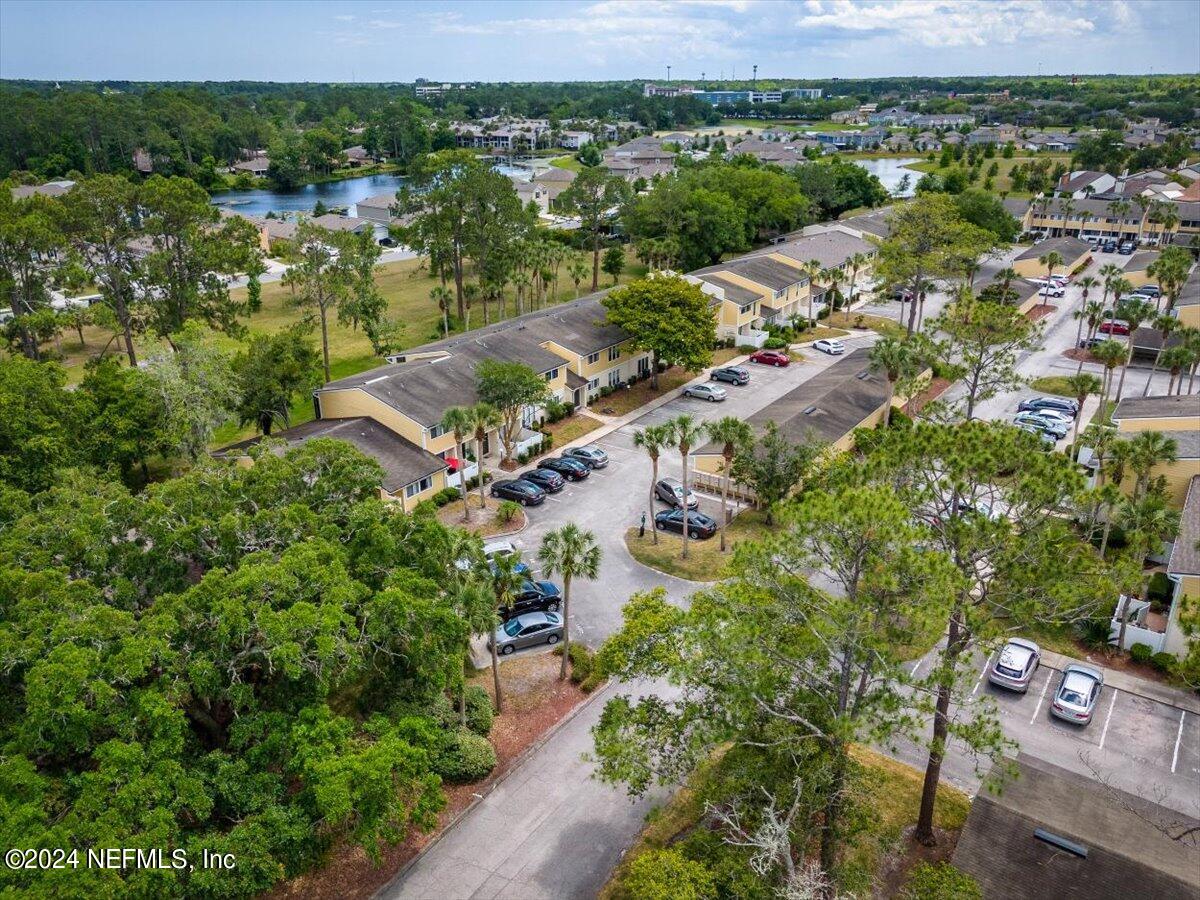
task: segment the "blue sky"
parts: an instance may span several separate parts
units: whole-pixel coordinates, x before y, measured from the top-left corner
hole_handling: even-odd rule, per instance
[[[746,75],[757,62],[760,77],[862,77],[894,75],[1194,72],[1200,69],[1200,5],[1192,0],[929,0],[589,0],[453,2],[243,0],[172,2],[0,0],[0,77],[54,79],[349,81],[410,81],[417,77],[460,80],[582,80],[662,78],[669,63],[675,79]]]

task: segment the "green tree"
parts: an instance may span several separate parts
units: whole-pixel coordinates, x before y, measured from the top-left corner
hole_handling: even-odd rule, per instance
[[[758,504],[766,510],[767,523],[772,524],[776,505],[787,497],[808,473],[819,454],[820,448],[813,442],[794,443],[784,436],[773,421],[768,421],[763,434],[753,445],[734,458],[733,477],[754,489]]]
[[[563,210],[580,218],[580,230],[589,238],[592,254],[592,279],[591,290],[599,290],[599,279],[602,238],[608,228],[614,210],[622,204],[628,195],[628,186],[624,180],[609,173],[600,166],[584,167],[566,190],[559,195],[558,202]]]
[[[526,575],[517,568],[521,562],[520,555],[514,554],[496,556],[492,570],[492,582],[496,606],[501,612],[512,609],[526,579]],[[494,633],[489,635],[495,704],[497,713],[503,713],[504,709],[502,688],[499,671],[498,650]]]
[[[270,335],[258,335],[252,338],[246,350],[233,359],[232,366],[237,382],[238,407],[237,413],[240,424],[254,424],[260,433],[269,436],[276,422],[289,428],[291,407],[297,395],[310,391],[320,383],[321,371],[319,353],[310,345],[308,328],[301,324]]]
[[[603,257],[602,268],[604,272],[612,277],[614,287],[618,282],[621,274],[625,266],[625,257],[623,248],[619,246],[615,245],[606,249]]]
[[[1000,198],[990,192],[976,188],[970,188],[954,196],[953,202],[962,220],[991,233],[999,243],[1009,244],[1015,241],[1020,231],[1020,223],[1005,207]]]
[[[671,443],[671,434],[667,422],[659,425],[636,430],[633,435],[633,445],[645,451],[651,461],[652,469],[652,475],[649,486],[649,498],[648,505],[653,544],[658,544],[657,528],[654,521],[655,513],[655,487],[658,481],[658,472],[659,460],[663,449]]]
[[[443,414],[441,424],[443,430],[453,433],[455,441],[454,455],[460,462],[459,481],[459,488],[463,506],[463,523],[469,523],[471,519],[467,493],[466,478],[461,466],[465,457],[463,450],[468,434],[473,434],[474,426],[474,414],[470,407],[457,406],[448,408]]]
[[[1133,353],[1133,341],[1134,335],[1144,322],[1154,319],[1155,315],[1154,305],[1147,301],[1129,298],[1121,302],[1118,295],[1115,299],[1115,317],[1125,320],[1129,327],[1129,333],[1125,345],[1125,357],[1122,363],[1116,398],[1118,403],[1122,399],[1124,382]],[[1118,283],[1115,287],[1114,293],[1121,287]]]
[[[153,378],[141,369],[123,368],[110,356],[89,364],[87,373],[78,388],[87,413],[87,425],[77,438],[84,442],[89,458],[101,467],[116,466],[126,484],[135,486],[132,475],[135,466],[139,469],[142,485],[150,480],[148,461],[155,452],[174,450],[164,444],[164,429],[167,418],[164,399]]]
[[[522,424],[522,417],[526,408],[541,406],[550,396],[545,379],[523,363],[486,359],[479,363],[476,369],[476,391],[481,401],[489,405],[500,415],[502,422],[499,431],[505,461],[513,459],[515,446]]]
[[[704,425],[689,414],[682,414],[665,423],[670,432],[671,440],[678,450],[681,458],[681,483],[684,500],[682,507],[682,526],[681,535],[682,545],[681,558],[688,559],[688,541],[690,536],[688,500],[690,492],[689,485],[689,463],[690,453],[707,431]]]
[[[1083,408],[1086,398],[1090,395],[1100,393],[1102,386],[1101,380],[1096,376],[1090,373],[1078,372],[1068,377],[1067,383],[1078,405],[1079,413],[1075,419],[1072,445],[1078,448],[1078,443],[1080,424],[1083,418]]]
[[[475,441],[475,453],[476,457],[479,500],[480,509],[486,509],[485,485],[487,476],[484,459],[484,442],[489,431],[496,430],[500,428],[504,421],[500,412],[491,404],[484,402],[478,402],[469,408],[471,420],[471,428]]]
[[[711,440],[721,445],[724,463],[722,473],[722,508],[720,538],[720,549],[723,553],[726,549],[726,529],[731,518],[728,509],[728,497],[735,456],[753,445],[753,434],[749,425],[744,421],[734,416],[727,416],[708,424],[707,431]]]
[[[559,677],[563,681],[567,678],[570,646],[570,604],[572,583],[577,578],[593,580],[598,576],[602,552],[592,532],[578,528],[574,523],[567,523],[559,528],[548,532],[544,535],[538,553],[538,560],[542,566],[543,574],[548,578],[560,576],[563,582],[563,604],[561,616],[563,627],[562,661]]]
[[[30,491],[46,490],[54,483],[56,469],[75,465],[81,461],[79,431],[86,423],[86,415],[81,415],[75,395],[63,389],[66,378],[64,370],[55,363],[39,364],[22,356],[0,360],[0,402],[9,413],[0,417],[0,482]]]
[[[629,334],[633,348],[653,354],[652,385],[657,390],[657,376],[660,365],[677,365],[689,372],[697,372],[711,363],[711,348],[715,339],[715,319],[706,294],[697,286],[680,277],[657,275],[635,281],[613,290],[602,299],[609,323],[621,328]]]
[[[883,337],[871,347],[869,354],[872,366],[885,374],[888,384],[888,396],[884,414],[883,428],[889,427],[896,387],[898,381],[911,379],[918,374],[922,367],[922,355],[917,349],[914,341],[897,339],[892,337]]]
[[[679,249],[679,265],[686,271],[717,263],[724,254],[747,249],[747,213],[729,194],[677,178],[660,180],[648,194],[637,196],[627,203],[621,215],[626,230],[635,241],[651,238],[670,239]]]
[[[12,197],[10,181],[0,182],[0,248],[0,292],[13,316],[10,326],[16,331],[18,350],[30,359],[40,360],[41,356],[36,330],[28,325],[28,317],[48,308],[49,300],[49,283],[54,274],[49,262],[64,248],[65,242],[54,211],[46,199],[38,196],[17,200]]]

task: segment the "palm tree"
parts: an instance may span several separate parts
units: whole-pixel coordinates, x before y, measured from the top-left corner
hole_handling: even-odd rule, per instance
[[[838,287],[843,275],[842,271],[836,267],[823,268],[818,276],[822,282],[829,284],[827,295],[826,305],[830,319],[832,316],[833,309],[837,302],[838,294]]]
[[[1080,213],[1080,227],[1077,234],[1078,239],[1082,239],[1082,234],[1088,220],[1093,217],[1090,211],[1083,209]]]
[[[807,326],[811,331],[814,322],[812,309],[813,305],[813,296],[816,285],[816,279],[823,269],[821,263],[815,259],[807,262],[799,266],[809,279],[809,290],[808,303]]]
[[[854,293],[859,272],[868,265],[869,261],[868,257],[862,252],[856,252],[850,256],[846,262],[850,272],[849,294],[844,308],[844,321],[848,323],[849,317],[850,305],[854,298]]]
[[[511,609],[526,580],[526,574],[518,569],[521,562],[520,553],[497,555],[492,561],[492,584],[496,609]],[[490,636],[491,656],[496,706],[497,712],[503,713],[503,701],[498,662],[498,653],[494,631]]]
[[[1063,257],[1056,251],[1050,251],[1049,253],[1039,256],[1038,261],[1047,269],[1047,280],[1043,292],[1043,305],[1047,305],[1051,280],[1055,269],[1064,263]]]
[[[592,532],[581,529],[573,523],[567,523],[560,528],[549,532],[544,536],[538,554],[546,578],[561,575],[563,582],[563,605],[561,614],[563,625],[563,652],[559,678],[563,680],[567,677],[570,642],[570,610],[571,588],[574,577],[595,580],[598,574],[602,553]]]
[[[1140,500],[1147,490],[1153,468],[1161,463],[1170,463],[1176,460],[1178,446],[1175,440],[1167,437],[1159,431],[1147,430],[1138,433],[1128,441],[1130,457],[1129,464],[1137,476],[1132,497],[1135,501]]]
[[[681,558],[688,559],[689,522],[688,518],[689,478],[689,457],[691,449],[705,432],[704,424],[689,414],[683,414],[670,421],[672,440],[680,452],[683,496],[682,511],[682,551]]]
[[[430,299],[436,303],[441,314],[443,323],[444,337],[448,339],[449,333],[449,328],[448,315],[451,304],[453,300],[453,296],[447,287],[443,286],[436,286],[430,292]]]
[[[1137,547],[1143,557],[1156,553],[1162,548],[1163,542],[1178,534],[1181,515],[1169,506],[1164,496],[1152,494],[1142,499],[1123,499],[1118,506],[1117,515],[1129,543]],[[1117,643],[1118,648],[1123,649],[1128,617],[1129,594],[1126,594],[1120,613],[1120,627]]]
[[[1100,267],[1097,274],[1103,281],[1104,289],[1101,300],[1107,306],[1107,297],[1114,280],[1123,276],[1123,269],[1111,262]]]
[[[1113,509],[1122,497],[1118,485],[1113,483],[1105,485],[1097,490],[1096,494],[1098,507],[1104,511],[1104,527],[1099,552],[1102,559],[1106,554],[1113,518]]]
[[[1197,368],[1200,363],[1200,328],[1188,327],[1178,332],[1181,339],[1180,345],[1188,350],[1191,355],[1187,392],[1189,395],[1192,391]],[[1182,388],[1182,379],[1181,377],[1179,393],[1183,393]]]
[[[1129,333],[1126,339],[1126,357],[1122,365],[1116,399],[1118,404],[1122,398],[1123,385],[1132,356],[1134,336],[1142,323],[1154,317],[1154,307],[1146,301],[1130,299],[1122,303],[1118,301],[1115,311],[1118,318],[1125,320],[1129,326]]]
[[[728,497],[733,460],[738,450],[750,444],[753,439],[752,430],[746,422],[734,416],[727,416],[708,425],[707,432],[711,440],[722,445],[722,454],[724,461],[722,487],[722,511],[720,537],[720,549],[723,553],[726,549],[726,529],[731,517],[728,510]]]
[[[463,286],[464,312],[464,316],[463,331],[469,331],[472,305],[475,299],[481,296],[481,289],[479,285],[474,283],[470,283]]]
[[[1072,443],[1077,458],[1078,452],[1078,444],[1080,424],[1083,418],[1083,407],[1087,396],[1100,393],[1102,385],[1101,380],[1093,374],[1078,372],[1067,379],[1068,385],[1074,394],[1078,407],[1078,412],[1075,419]]]
[[[445,431],[453,432],[455,443],[455,455],[459,461],[460,467],[459,476],[460,482],[459,486],[463,507],[463,522],[468,523],[471,519],[467,493],[464,461],[465,455],[463,447],[468,435],[474,429],[474,417],[471,407],[455,406],[447,409],[443,414],[441,425]]]
[[[896,384],[901,378],[910,377],[915,374],[919,363],[911,343],[892,337],[883,337],[870,348],[869,357],[872,367],[885,373],[888,384],[888,396],[884,411],[883,428],[889,428]]]
[[[1112,374],[1116,367],[1124,363],[1126,356],[1126,347],[1115,340],[1105,340],[1091,350],[1092,356],[1104,366],[1104,383],[1102,391],[1101,416],[1103,422],[1107,421],[1107,411],[1108,399],[1111,388]]]
[[[1181,372],[1190,365],[1193,357],[1192,352],[1185,346],[1177,345],[1166,350],[1161,357],[1161,364],[1169,373],[1169,383],[1166,395],[1170,396],[1175,391],[1176,379],[1180,379],[1178,384],[1182,385]]]
[[[481,401],[470,408],[470,426],[473,431],[476,445],[476,457],[479,500],[480,509],[486,509],[486,497],[484,487],[486,478],[483,447],[488,432],[499,428],[503,423],[502,415],[490,404]]]
[[[1062,200],[1060,204],[1060,209],[1063,215],[1062,235],[1066,236],[1069,220],[1071,215],[1074,211],[1075,205],[1073,198],[1069,197]]]
[[[1166,347],[1167,341],[1170,335],[1182,327],[1178,319],[1170,315],[1164,314],[1155,315],[1151,325],[1160,332],[1160,345],[1157,350],[1151,372],[1145,383],[1142,396],[1148,396],[1152,380],[1156,373]]]
[[[587,276],[590,270],[590,266],[587,260],[579,254],[573,254],[568,261],[567,266],[568,274],[574,285],[575,289],[575,296],[579,298],[581,291],[580,285]]]
[[[459,694],[459,707],[460,723],[464,728],[466,724],[466,712],[465,693],[468,667],[470,658],[468,653],[470,638],[477,634],[493,635],[499,623],[494,593],[487,583],[472,579],[464,582],[454,589],[451,598],[455,610],[468,627],[467,646],[463,648],[462,659],[462,681]],[[498,684],[498,669],[493,669],[494,678]]]
[[[649,504],[650,524],[653,535],[653,543],[658,544],[658,535],[654,520],[654,508],[655,486],[658,480],[658,469],[659,459],[663,448],[669,445],[671,441],[670,429],[668,423],[635,431],[633,437],[633,445],[646,451],[652,463],[652,474],[649,493]]]

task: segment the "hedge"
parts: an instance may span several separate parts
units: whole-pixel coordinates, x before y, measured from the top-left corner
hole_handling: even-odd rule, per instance
[[[497,761],[494,748],[487,739],[466,728],[458,728],[445,734],[440,750],[435,760],[434,770],[446,781],[452,783],[470,783],[485,777],[495,766]]]
[[[486,737],[492,729],[494,718],[494,710],[491,698],[483,688],[477,685],[471,685],[466,690],[466,717],[468,730],[482,737]]]

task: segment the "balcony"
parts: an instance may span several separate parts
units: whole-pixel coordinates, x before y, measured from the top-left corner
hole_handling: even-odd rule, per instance
[[[752,346],[757,349],[762,348],[766,341],[770,336],[768,332],[755,329],[748,326],[745,326],[738,331],[735,337],[738,346]]]

